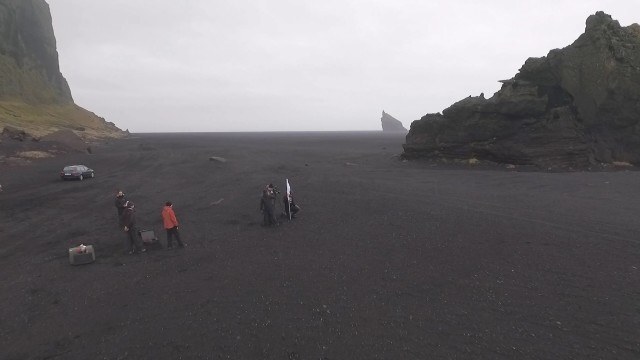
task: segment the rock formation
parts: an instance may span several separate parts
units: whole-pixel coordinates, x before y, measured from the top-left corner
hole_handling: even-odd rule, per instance
[[[385,132],[406,132],[407,130],[400,121],[388,114],[383,110],[381,120],[382,130]]]
[[[501,163],[534,165],[544,168],[586,167],[595,164],[621,162],[640,164],[640,26],[636,24],[624,27],[601,11],[587,18],[585,32],[573,44],[562,49],[551,50],[546,57],[528,59],[513,79],[502,81],[502,88],[488,100],[482,96],[465,98],[437,114],[428,114],[412,123],[404,148],[403,158],[458,159],[483,159]]]
[[[121,137],[126,135],[113,124],[74,104],[70,89],[59,68],[58,56],[49,5],[43,0],[0,0],[0,129],[8,126],[21,129],[34,136],[39,137],[59,130],[68,129],[72,130],[85,139],[92,139],[106,137]]]
[[[52,21],[48,5],[44,0],[0,0],[0,66],[4,75],[0,84],[0,98],[17,98],[30,103],[68,103],[73,101],[67,82],[60,72],[55,38],[52,26]]]
[[[34,138],[23,130],[8,126],[4,128],[0,134],[1,137],[3,137],[14,140],[19,141],[34,140]]]
[[[59,130],[53,133],[43,136],[40,140],[40,142],[46,144],[50,144],[52,148],[54,148],[59,151],[68,152],[84,152],[91,153],[91,147],[84,141],[74,132],[71,130],[65,129],[67,130]]]

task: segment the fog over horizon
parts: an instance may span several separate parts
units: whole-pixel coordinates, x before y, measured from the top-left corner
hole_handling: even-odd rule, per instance
[[[107,1],[47,0],[51,9],[61,71],[69,83],[75,103],[132,132],[319,131],[381,130],[380,119],[383,110],[403,123],[406,128],[425,114],[440,112],[458,100],[483,93],[488,99],[501,87],[498,81],[513,77],[528,58],[546,56],[550,49],[567,47],[584,32],[586,18],[598,11],[605,11],[624,26],[640,22],[640,5],[635,1],[508,0],[427,2],[415,0],[381,1],[342,0],[312,1],[256,0],[217,1],[191,0],[180,2],[163,0]]]

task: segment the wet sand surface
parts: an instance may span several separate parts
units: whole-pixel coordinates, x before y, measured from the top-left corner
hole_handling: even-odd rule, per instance
[[[29,166],[0,166],[0,300],[0,359],[604,359],[640,359],[640,171],[549,173],[434,166],[424,162],[401,162],[403,135],[368,132],[355,133],[282,133],[136,134],[132,138],[93,147],[94,153],[40,160]],[[151,249],[143,255],[124,254],[124,234],[118,227],[114,198],[116,190],[121,188],[136,205],[138,228],[152,229],[165,238],[159,214],[165,201],[172,200],[186,249],[166,250]],[[301,210],[299,217],[274,228],[263,228],[259,202],[262,188],[271,181],[284,191],[284,179],[288,177]],[[67,248],[83,243],[95,245],[97,257],[95,264],[69,266]],[[82,181],[62,181],[57,177],[62,166],[79,162],[96,170],[96,178]],[[224,157],[226,162],[209,161],[211,156]]]

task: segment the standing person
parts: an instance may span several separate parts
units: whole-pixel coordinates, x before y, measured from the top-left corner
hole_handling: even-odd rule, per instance
[[[177,241],[179,247],[183,248],[186,245],[181,241],[178,229],[178,221],[172,207],[172,201],[167,201],[162,211],[162,216],[164,227],[166,231],[167,235],[167,249],[172,249],[173,247],[172,243],[174,234]]]
[[[118,190],[115,200],[115,206],[117,209],[118,214],[119,224],[122,228],[123,225],[122,222],[122,218],[123,212],[125,209],[125,205],[127,201],[122,190]]]
[[[260,202],[260,209],[263,213],[263,226],[279,225],[275,216],[275,196],[273,192],[270,192],[267,187],[263,192]]]
[[[276,195],[280,193],[278,189],[271,183],[270,183],[266,188],[269,194],[272,198],[272,202],[275,210],[276,199]]]
[[[277,200],[277,196],[280,192],[277,187],[276,187],[271,183],[267,186],[267,190],[269,194],[273,208],[274,219],[275,219],[276,209]]]
[[[296,214],[300,211],[300,207],[294,201],[292,193],[290,193],[288,197],[287,194],[283,195],[283,200],[284,210],[283,214],[285,217],[296,218]]]
[[[143,246],[137,232],[135,216],[134,203],[130,201],[126,201],[124,207],[122,214],[121,222],[123,229],[127,234],[124,245],[125,246],[125,250],[128,254],[141,253],[145,252],[146,250]]]

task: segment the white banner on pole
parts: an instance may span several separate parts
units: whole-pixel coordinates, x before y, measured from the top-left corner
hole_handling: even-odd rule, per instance
[[[291,188],[288,179],[286,179],[286,190],[288,217],[289,215],[289,220],[291,220]]]

